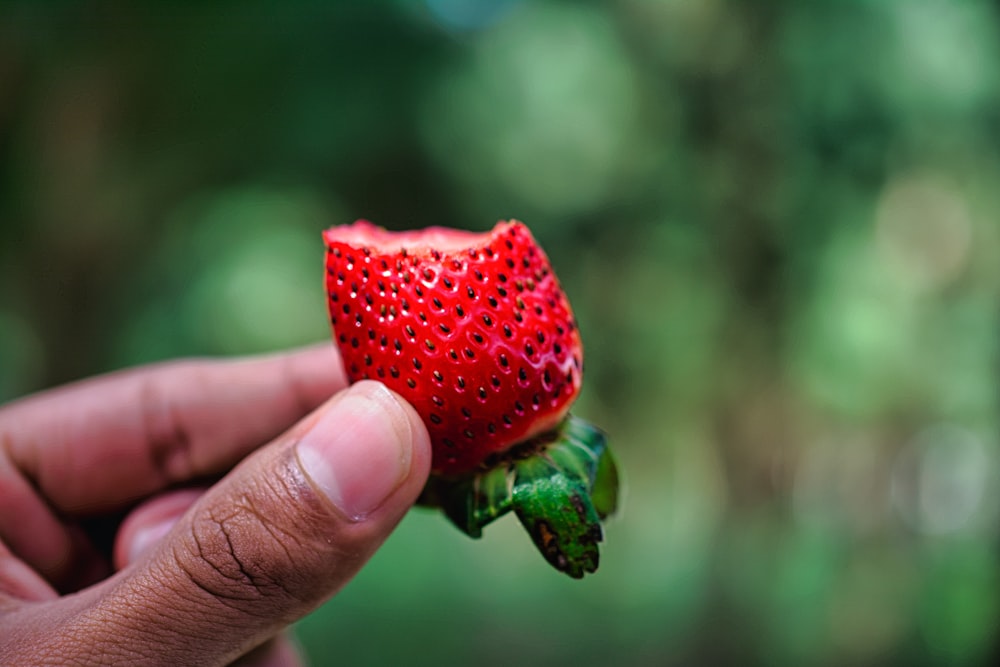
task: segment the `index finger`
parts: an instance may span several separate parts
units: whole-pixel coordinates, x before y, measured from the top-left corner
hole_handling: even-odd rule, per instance
[[[6,453],[14,467],[60,512],[76,516],[114,510],[171,485],[224,472],[256,447],[269,441],[347,384],[341,361],[331,344],[286,353],[233,360],[192,360],[171,362],[112,373],[22,399],[0,408],[0,454]]]

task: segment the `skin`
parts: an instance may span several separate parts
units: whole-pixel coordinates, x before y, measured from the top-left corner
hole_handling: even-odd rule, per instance
[[[283,630],[333,596],[367,561],[415,501],[425,483],[431,460],[427,433],[411,406],[376,382],[359,382],[348,390],[340,359],[329,345],[270,356],[229,361],[201,360],[172,362],[115,373],[24,398],[0,408],[0,652],[2,665],[122,664],[127,665],[299,665],[299,654]]]

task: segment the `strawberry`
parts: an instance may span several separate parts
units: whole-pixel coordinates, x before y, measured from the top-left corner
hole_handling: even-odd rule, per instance
[[[392,233],[365,221],[326,230],[326,284],[331,325],[350,381],[375,378],[410,401],[427,426],[433,446],[432,480],[424,494],[424,502],[440,505],[459,527],[477,538],[483,526],[513,508],[551,564],[575,577],[596,569],[601,518],[615,508],[616,473],[602,433],[566,413],[580,391],[582,379],[582,343],[571,309],[546,256],[522,222],[499,222],[491,232],[482,234],[436,227],[414,232]]]
[[[409,400],[427,425],[433,444],[433,473],[445,476],[465,474],[513,446],[559,424],[581,388],[582,344],[567,301],[544,253],[521,222],[499,224],[487,237],[436,230],[394,235],[363,221],[352,226],[327,231],[327,284],[331,318],[350,381],[375,377]]]

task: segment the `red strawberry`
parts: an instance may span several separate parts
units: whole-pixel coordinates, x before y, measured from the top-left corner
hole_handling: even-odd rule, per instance
[[[515,509],[551,563],[575,576],[596,568],[596,543],[600,538],[599,516],[613,510],[614,495],[591,508],[590,498],[600,468],[615,472],[600,432],[565,417],[582,384],[582,344],[571,309],[546,256],[522,222],[499,223],[490,233],[481,234],[440,228],[394,234],[365,221],[326,230],[326,284],[331,323],[350,380],[377,378],[409,401],[424,420],[432,439],[434,480],[426,495],[441,505],[462,529],[477,537],[483,525],[508,510]],[[590,515],[578,507],[581,489],[565,490],[567,474],[583,489]],[[560,503],[578,517],[549,516]],[[550,503],[559,494],[566,496],[553,507],[535,507],[539,500]],[[569,521],[561,540],[554,524]],[[569,553],[580,540],[587,543],[577,556]],[[502,488],[483,490],[486,479]]]
[[[375,377],[409,400],[428,426],[434,448],[433,472],[445,476],[466,473],[482,465],[488,458],[559,424],[580,390],[582,346],[570,308],[546,257],[525,226],[516,222],[499,224],[488,236],[434,229],[415,233],[393,234],[363,222],[327,231],[327,284],[332,322],[350,381]]]

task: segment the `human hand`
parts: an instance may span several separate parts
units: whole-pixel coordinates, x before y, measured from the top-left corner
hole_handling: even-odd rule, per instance
[[[330,345],[286,354],[242,360],[174,362],[110,374],[22,399],[0,408],[0,665],[128,664],[139,665],[297,664],[298,658],[281,631],[328,599],[360,569],[415,501],[428,476],[430,453],[427,431],[411,407],[380,384],[366,380],[347,389],[339,359]],[[110,562],[86,527],[92,519],[128,513],[115,535]],[[192,488],[224,475],[212,485]]]

